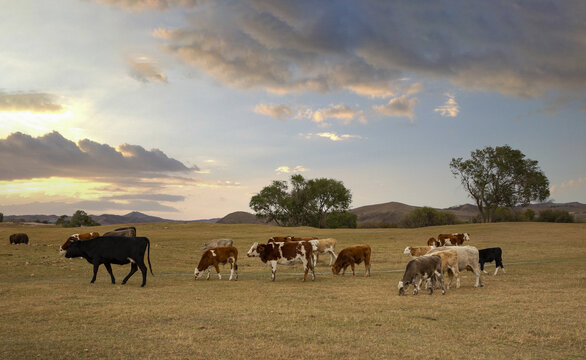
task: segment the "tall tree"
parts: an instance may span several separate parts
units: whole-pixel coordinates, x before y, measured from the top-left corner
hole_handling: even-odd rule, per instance
[[[453,175],[460,178],[462,184],[469,194],[475,201],[481,216],[484,222],[491,222],[495,211],[500,205],[512,208],[516,206],[526,206],[533,201],[543,201],[549,197],[549,182],[547,178],[538,166],[538,162],[530,159],[526,159],[522,152],[506,145],[494,148],[490,147],[473,151],[470,159],[466,160],[462,158],[452,158],[450,165]]]
[[[257,217],[262,218],[267,222],[274,221],[279,225],[290,226],[306,225],[310,226],[325,227],[327,215],[333,211],[346,211],[351,203],[351,195],[350,190],[346,189],[341,181],[323,178],[319,179],[306,180],[299,174],[291,176],[291,192],[286,182],[280,181],[274,181],[271,185],[264,188],[257,194],[252,197],[249,205],[256,213]]]

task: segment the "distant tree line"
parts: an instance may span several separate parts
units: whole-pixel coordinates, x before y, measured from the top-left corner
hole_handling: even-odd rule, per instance
[[[70,227],[93,226],[99,226],[100,224],[92,219],[85,211],[81,210],[77,210],[73,215],[70,220],[67,220],[67,215],[63,215],[58,218],[56,222],[57,226],[61,225],[63,227]]]

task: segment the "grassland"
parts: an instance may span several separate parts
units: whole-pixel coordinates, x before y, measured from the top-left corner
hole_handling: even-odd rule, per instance
[[[129,265],[113,267],[118,284],[111,285],[105,268],[101,267],[95,284],[89,284],[92,268],[84,259],[66,259],[58,256],[58,246],[75,230],[44,226],[0,225],[0,359],[116,358],[169,359],[383,359],[406,358],[444,359],[583,359],[586,355],[586,225],[529,223],[481,224],[412,229],[382,229],[322,230],[310,228],[281,228],[258,225],[233,225],[182,223],[138,224],[138,234],[150,238],[154,277],[149,276],[146,287],[140,288],[140,272],[125,285],[119,284],[129,269]],[[408,259],[402,252],[406,245],[423,245],[430,236],[454,231],[471,233],[472,245],[481,248],[497,246],[502,247],[506,274],[482,276],[486,287],[475,289],[472,273],[463,273],[461,289],[450,289],[444,297],[440,293],[398,296],[397,285]],[[338,240],[338,251],[352,244],[369,243],[373,249],[372,276],[364,279],[364,266],[358,266],[357,276],[334,277],[327,265],[328,256],[320,258],[315,282],[301,283],[301,266],[278,267],[276,283],[270,282],[270,269],[256,258],[247,258],[246,253],[251,244],[279,234],[333,237]],[[220,237],[233,238],[239,251],[239,278],[238,282],[219,281],[214,273],[210,280],[193,281],[193,270],[200,257],[199,247],[203,242]],[[15,232],[29,233],[31,246],[9,245],[8,235]],[[90,228],[102,232],[115,227]],[[224,267],[221,274],[229,275],[229,267]],[[487,270],[492,274],[495,265],[488,265]]]

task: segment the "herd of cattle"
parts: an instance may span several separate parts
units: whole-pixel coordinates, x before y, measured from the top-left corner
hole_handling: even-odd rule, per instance
[[[498,247],[478,250],[476,247],[463,245],[471,239],[468,233],[438,234],[438,239],[430,238],[427,246],[406,247],[403,253],[414,258],[407,263],[403,277],[398,285],[399,295],[404,295],[412,283],[414,289],[412,294],[417,295],[424,280],[431,296],[435,287],[441,288],[443,295],[456,277],[456,288],[460,288],[460,272],[465,270],[472,271],[476,278],[474,287],[483,286],[481,278],[485,263],[495,261],[496,265],[495,276],[500,268],[505,272],[502,260],[502,250]],[[308,272],[315,281],[315,268],[319,255],[330,255],[330,264],[333,275],[344,274],[349,266],[355,276],[355,265],[365,263],[365,277],[370,275],[371,247],[367,244],[348,246],[336,254],[336,240],[332,238],[320,239],[312,237],[275,236],[264,243],[255,242],[247,253],[247,257],[258,257],[264,263],[270,266],[272,271],[271,280],[275,281],[277,264],[287,265],[302,264],[304,271],[303,281],[306,281]],[[95,282],[99,265],[104,264],[114,285],[115,280],[110,264],[131,264],[131,270],[121,283],[125,284],[139,268],[142,274],[142,287],[146,284],[147,269],[143,258],[146,251],[150,273],[153,274],[150,261],[150,240],[145,237],[136,237],[136,227],[124,227],[106,233],[101,236],[96,232],[71,235],[60,248],[60,254],[68,258],[82,257],[93,265],[93,275],[91,283]],[[221,277],[219,265],[230,264],[230,279],[238,280],[238,250],[233,245],[233,239],[216,239],[202,245],[203,254],[193,274],[196,281],[203,272],[207,271],[207,280],[211,275],[211,269],[215,267],[219,280]],[[20,233],[10,235],[10,244],[26,243],[29,241],[27,234]],[[447,271],[449,279],[447,286],[444,281],[444,275]]]

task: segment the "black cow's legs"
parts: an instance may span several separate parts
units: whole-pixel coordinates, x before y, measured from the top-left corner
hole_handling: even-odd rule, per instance
[[[111,280],[112,284],[115,284],[115,278],[112,271],[111,264],[109,263],[104,263],[104,265],[106,268],[111,277]]]
[[[93,266],[93,276],[90,283],[94,283],[96,279],[98,270],[100,264],[98,263],[94,263]]]
[[[127,280],[138,270],[138,265],[137,267],[136,263],[132,263],[131,265],[131,269],[129,273],[124,279],[122,282],[122,284],[126,284]]]

